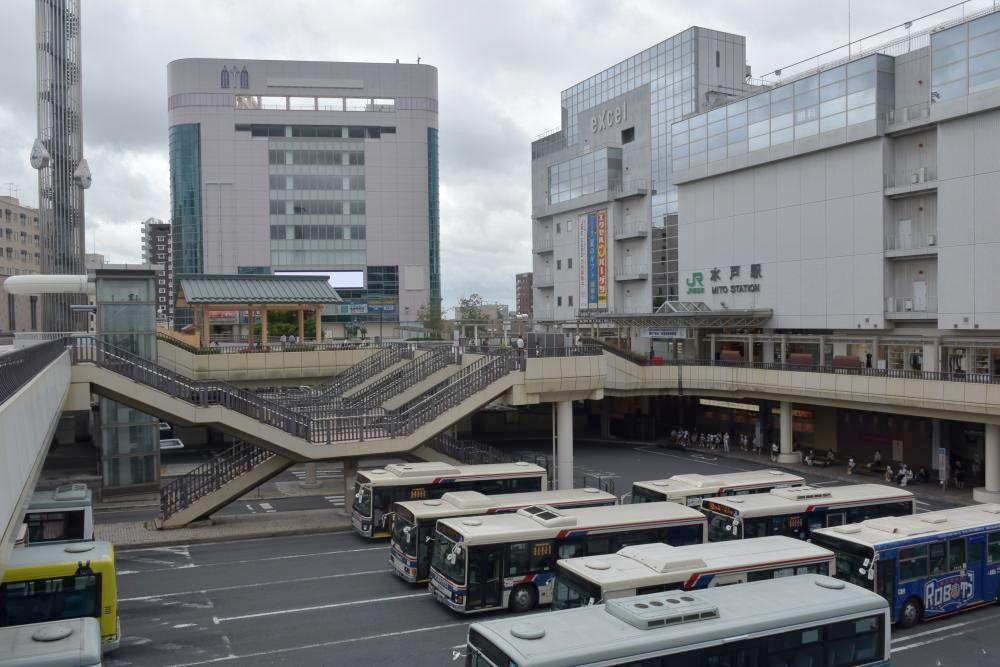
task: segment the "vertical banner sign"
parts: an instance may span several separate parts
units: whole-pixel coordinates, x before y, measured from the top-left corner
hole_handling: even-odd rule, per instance
[[[608,285],[607,266],[607,229],[606,210],[601,209],[596,214],[597,275],[597,308],[607,308]]]
[[[577,302],[581,308],[584,308],[588,302],[588,291],[587,274],[588,270],[587,255],[587,233],[588,229],[587,218],[587,214],[579,215],[578,222],[579,254],[577,262],[579,273],[579,293]]]
[[[587,254],[588,280],[588,308],[594,309],[598,307],[598,282],[597,239],[597,216],[595,212],[588,213],[588,234],[587,239],[588,243]]]

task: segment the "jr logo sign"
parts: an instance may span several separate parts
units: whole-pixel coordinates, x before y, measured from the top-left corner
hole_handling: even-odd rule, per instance
[[[704,294],[703,277],[702,272],[693,272],[690,278],[686,280],[687,290],[687,294]]]
[[[975,598],[975,571],[968,570],[963,573],[952,574],[928,581],[925,585],[924,607],[926,611],[938,613],[953,611],[962,607],[967,604]]]

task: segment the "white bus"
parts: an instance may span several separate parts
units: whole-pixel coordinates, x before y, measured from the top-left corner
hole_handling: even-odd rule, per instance
[[[85,617],[0,628],[0,667],[102,667],[101,633],[97,619]]]
[[[561,558],[611,553],[627,545],[659,541],[677,546],[704,542],[705,518],[698,510],[673,503],[651,503],[559,511],[547,506],[531,506],[510,514],[476,517],[444,519],[437,522],[430,575],[430,590],[441,603],[458,612],[467,613],[505,608],[518,613],[551,602],[556,561]]]
[[[903,627],[909,627],[922,620],[936,618],[987,605],[996,605],[1000,591],[1000,504],[975,504],[970,506],[923,513],[911,516],[887,517],[813,531],[812,540],[836,552],[837,577],[878,592],[889,601],[893,621]]]
[[[859,484],[818,488],[808,486],[774,489],[767,493],[735,497],[718,497],[702,501],[702,510],[709,519],[709,542],[776,535],[783,535],[808,540],[811,531],[818,528],[858,522],[870,518],[911,514],[915,513],[915,500],[913,494],[905,489],[878,484]]]
[[[461,466],[455,466],[438,462],[389,464],[383,468],[357,471],[352,509],[352,526],[357,533],[368,538],[389,537],[391,529],[391,510],[394,503],[400,501],[434,499],[453,491],[477,491],[487,495],[543,491],[547,489],[547,474],[544,468],[525,462]]]
[[[630,503],[670,501],[700,508],[702,500],[709,497],[765,493],[774,488],[801,486],[805,484],[805,479],[797,475],[777,470],[759,470],[755,471],[713,475],[690,474],[676,475],[666,479],[634,482],[632,489]]]
[[[809,573],[834,576],[834,552],[806,542],[783,536],[770,536],[736,542],[730,541],[677,547],[656,543],[625,547],[615,554],[565,559],[558,561],[552,608],[561,609],[594,604],[617,598],[674,590],[691,590],[745,583]]]
[[[890,628],[886,601],[873,592],[823,575],[802,575],[729,587],[681,593],[661,593],[611,600],[604,604],[534,615],[527,618],[501,618],[469,626],[466,667],[551,667],[628,665],[632,667],[764,667],[779,666],[890,667]]]
[[[412,583],[424,582],[428,580],[430,566],[430,549],[433,541],[435,524],[440,519],[463,516],[501,514],[514,512],[521,508],[536,505],[546,505],[560,509],[616,505],[617,496],[592,488],[576,489],[493,495],[487,496],[475,491],[450,492],[437,499],[396,503],[393,509],[394,518],[392,535],[390,539],[390,562],[396,574],[406,581]]]
[[[92,492],[85,484],[78,483],[59,486],[51,490],[35,491],[26,511],[24,521],[27,526],[27,543],[33,545],[57,542],[86,541],[93,540],[93,523]]]

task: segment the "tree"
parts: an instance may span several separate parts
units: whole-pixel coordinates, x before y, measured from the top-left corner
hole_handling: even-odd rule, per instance
[[[489,319],[483,309],[484,303],[482,296],[477,293],[473,293],[466,297],[459,298],[458,312],[456,314],[457,319],[472,321],[483,321]]]
[[[428,333],[428,338],[443,339],[443,325],[440,308],[440,303],[431,303],[422,305],[418,311],[417,315],[417,319],[422,323],[424,328]]]

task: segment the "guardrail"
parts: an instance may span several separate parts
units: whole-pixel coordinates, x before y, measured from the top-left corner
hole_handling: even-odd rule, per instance
[[[0,405],[24,386],[42,370],[66,351],[65,339],[61,338],[29,346],[0,356]]]
[[[552,460],[550,456],[531,451],[521,451],[510,453],[486,443],[467,440],[461,440],[449,433],[442,432],[426,443],[434,450],[468,465],[474,465],[504,463],[513,463],[521,461],[532,463],[546,469],[549,479],[553,479],[552,470]]]
[[[167,483],[160,489],[160,518],[164,519],[188,507],[194,502],[240,476],[249,472],[254,468],[275,455],[274,453],[244,442],[239,442],[222,454],[182,476]]]
[[[705,359],[660,360],[653,364],[650,359],[631,353],[624,353],[620,351],[611,352],[611,346],[604,346],[605,350],[639,365],[648,366],[654,365],[686,367],[708,366],[761,369],[872,377],[959,382],[982,384],[1000,384],[1000,374],[974,373],[963,371],[929,371],[902,369],[886,369],[862,367],[844,367],[827,364],[804,364],[773,362],[728,361]]]
[[[245,338],[225,341],[213,341],[214,344],[208,347],[200,347],[162,333],[157,333],[157,339],[175,346],[196,355],[235,354],[285,352],[320,351],[335,351],[380,348],[384,346],[375,342],[361,341],[303,341],[294,343],[278,339],[271,339],[266,343],[255,341],[249,344]]]

